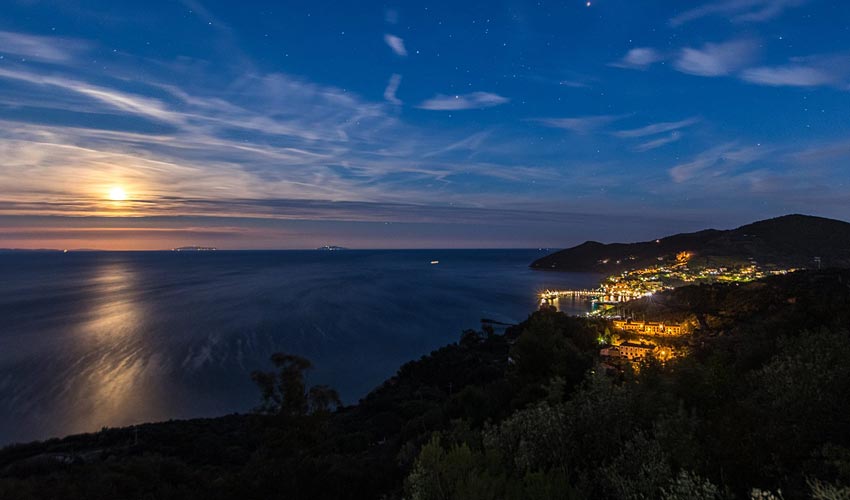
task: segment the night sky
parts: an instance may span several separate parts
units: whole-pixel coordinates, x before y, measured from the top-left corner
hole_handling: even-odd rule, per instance
[[[0,247],[42,248],[162,249],[190,244],[227,248],[310,248],[325,244],[364,248],[459,247],[562,247],[586,240],[627,241],[708,227],[725,228],[790,212],[850,219],[850,3],[843,0],[561,1],[310,2],[195,0],[4,0],[0,26]]]

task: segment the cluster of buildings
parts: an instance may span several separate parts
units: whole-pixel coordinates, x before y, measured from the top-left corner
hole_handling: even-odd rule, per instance
[[[600,350],[600,356],[606,358],[612,358],[623,357],[630,360],[635,360],[643,358],[651,354],[656,348],[654,344],[631,342],[624,342],[619,345],[609,346],[605,347]]]
[[[785,274],[797,269],[777,269],[767,270],[760,267],[754,262],[740,265],[718,266],[689,266],[688,262],[692,255],[688,252],[683,252],[677,255],[675,264],[663,264],[630,270],[617,275],[610,276],[602,286],[602,296],[623,296],[631,299],[649,295],[679,286],[698,283],[733,282],[750,282],[770,275]]]
[[[668,346],[660,346],[644,341],[627,341],[614,345],[605,346],[600,349],[600,356],[603,360],[602,363],[605,368],[612,368],[625,360],[634,363],[648,357],[653,357],[662,361],[666,361],[676,356],[673,348]],[[614,328],[619,330],[643,335],[662,336],[680,336],[687,333],[687,326],[679,324],[670,324],[659,322],[652,322],[615,319],[613,323]]]
[[[547,290],[540,293],[540,305],[550,305],[558,307],[558,300],[565,298],[576,300],[586,298],[592,302],[594,311],[599,306],[601,311],[610,311],[614,306],[681,286],[698,283],[735,282],[747,282],[759,279],[772,274],[785,274],[796,269],[780,269],[766,270],[761,268],[754,262],[724,266],[693,266],[693,252],[679,252],[674,258],[659,257],[659,264],[625,271],[619,274],[609,276],[597,289],[571,290]],[[663,327],[657,332],[658,326],[649,325],[640,333],[678,335],[674,325],[669,332],[665,332]]]
[[[611,361],[619,359],[634,362],[652,356],[664,361],[671,359],[676,355],[671,347],[660,347],[650,343],[627,341],[617,345],[603,347],[600,351],[600,356],[604,359]]]
[[[666,361],[676,356],[675,350],[671,346],[659,345],[644,341],[625,341],[615,345],[604,346],[600,350],[603,368],[609,369],[619,365],[625,361],[635,363],[647,357],[653,357],[662,361]],[[671,323],[616,319],[612,322],[615,329],[626,332],[630,332],[641,335],[664,337],[672,337],[684,335],[688,333],[687,325]]]
[[[668,336],[679,336],[687,333],[687,329],[686,325],[678,324],[673,324],[658,322],[651,322],[627,320],[613,320],[613,324],[614,328],[624,331],[647,335]]]

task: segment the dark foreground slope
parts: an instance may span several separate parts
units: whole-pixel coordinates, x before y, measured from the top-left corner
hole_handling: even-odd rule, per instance
[[[846,498],[815,496],[815,491],[837,490],[850,483],[850,362],[850,271],[811,271],[778,276],[753,284],[684,287],[659,296],[663,314],[700,314],[706,325],[695,334],[690,354],[662,365],[652,361],[613,378],[593,369],[599,339],[606,336],[605,323],[542,309],[503,335],[466,331],[460,341],[403,366],[396,375],[358,404],[328,415],[293,417],[249,415],[152,424],[12,447],[0,451],[0,498],[241,498],[517,498],[666,498],[749,498],[752,488],[783,492],[784,498]]]
[[[447,428],[457,418],[479,427],[486,421],[504,418],[515,408],[539,397],[542,378],[549,378],[549,367],[518,379],[507,376],[510,346],[524,328],[520,325],[498,336],[486,327],[484,332],[465,331],[460,341],[401,367],[398,373],[357,404],[328,415],[321,414],[298,417],[259,415],[234,415],[218,418],[148,424],[0,449],[0,499],[57,498],[172,498],[186,499],[247,498],[326,499],[400,497],[403,480],[422,446],[433,433]],[[551,313],[545,318],[549,327],[580,332],[582,341],[560,339],[564,352],[545,352],[544,366],[552,365],[551,357],[557,355],[562,362],[558,370],[577,384],[592,363],[592,349],[601,330],[584,320]]]
[[[753,259],[764,266],[791,267],[815,267],[814,258],[820,257],[823,265],[830,267],[850,267],[850,223],[825,218],[802,215],[789,215],[745,225],[736,229],[723,231],[710,229],[694,233],[679,234],[647,242],[605,244],[589,241],[578,246],[560,251],[537,260],[530,265],[534,268],[566,271],[599,272],[613,274],[624,270],[657,264],[659,260],[672,259],[677,253],[687,251],[695,253],[697,260],[709,265],[714,261],[721,264],[734,263],[746,263]]]

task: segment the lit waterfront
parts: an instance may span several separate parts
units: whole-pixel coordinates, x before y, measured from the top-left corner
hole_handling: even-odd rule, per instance
[[[788,274],[798,269],[766,269],[753,262],[730,264],[723,266],[689,266],[695,254],[691,252],[680,252],[673,258],[663,261],[657,265],[632,269],[606,278],[597,289],[582,289],[546,290],[539,293],[540,306],[546,305],[558,308],[562,300],[568,300],[572,307],[579,301],[586,301],[590,310],[597,313],[596,305],[614,305],[650,296],[662,291],[692,284],[734,282],[749,282],[772,275]]]
[[[562,300],[568,300],[571,305],[581,301],[587,302],[591,307],[596,304],[617,304],[626,302],[647,296],[652,295],[652,292],[644,292],[640,293],[622,289],[624,290],[609,291],[603,287],[598,289],[556,290],[547,290],[539,294],[540,304],[545,305],[553,306],[560,309],[559,305]]]

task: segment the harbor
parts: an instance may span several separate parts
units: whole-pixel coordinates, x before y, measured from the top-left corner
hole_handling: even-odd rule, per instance
[[[598,289],[584,289],[546,290],[539,293],[540,304],[558,307],[558,303],[563,299],[568,299],[572,302],[580,300],[585,300],[593,304],[618,304],[653,294],[649,292],[626,290],[621,290],[611,291],[600,288]]]

